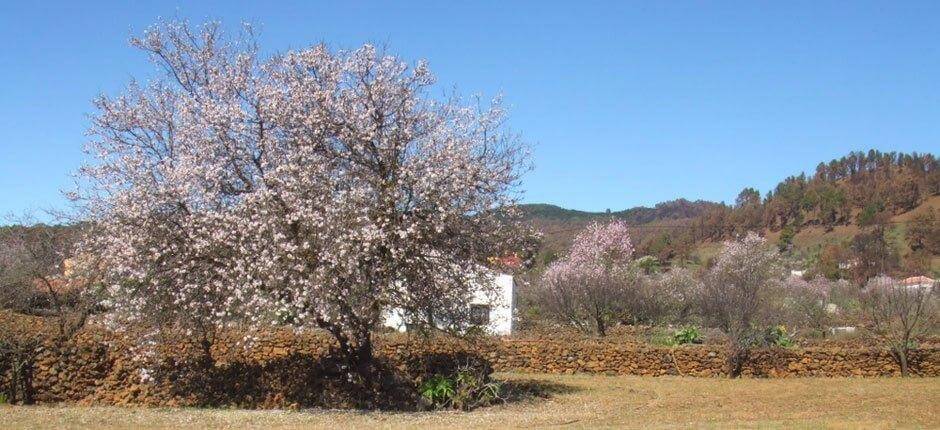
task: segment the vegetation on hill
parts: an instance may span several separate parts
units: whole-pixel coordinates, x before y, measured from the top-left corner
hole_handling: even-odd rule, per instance
[[[641,206],[619,211],[592,212],[567,209],[552,204],[525,204],[520,206],[527,219],[570,221],[583,221],[607,218],[613,218],[622,220],[632,224],[644,224],[659,220],[672,219],[685,219],[702,215],[706,211],[721,205],[717,203],[703,200],[691,201],[684,199],[677,199],[656,204],[653,208]]]
[[[673,229],[677,225],[684,225],[703,215],[712,209],[722,206],[718,203],[700,200],[692,201],[684,199],[661,202],[653,207],[636,207],[619,211],[591,212],[566,209],[554,205],[544,204],[526,204],[521,206],[525,219],[543,234],[542,246],[534,264],[540,267],[548,264],[567,250],[576,235],[593,221],[615,219],[624,221],[633,226],[643,226],[643,228],[635,228],[632,237],[638,243],[642,243],[661,231]]]
[[[762,197],[760,191],[751,187],[743,188],[733,204],[680,200],[662,203],[652,208],[642,207],[607,213],[575,211],[551,205],[527,205],[523,208],[529,220],[545,234],[541,257],[542,263],[551,261],[564,251],[574,236],[590,221],[605,218],[620,218],[635,226],[634,238],[638,254],[654,256],[662,262],[706,263],[717,248],[716,243],[752,231],[760,232],[777,243],[782,250],[805,262],[815,272],[832,278],[845,277],[866,279],[879,273],[940,273],[940,213],[940,170],[934,154],[886,152],[871,150],[867,152],[852,152],[843,157],[818,164],[814,174],[803,173],[786,178]]]

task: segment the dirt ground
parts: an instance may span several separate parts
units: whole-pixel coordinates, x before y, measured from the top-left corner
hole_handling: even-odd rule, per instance
[[[837,378],[771,379],[720,379],[665,377],[656,378],[624,376],[499,374],[499,378],[516,386],[535,387],[542,396],[465,413],[453,412],[401,413],[315,410],[289,411],[265,411],[210,409],[167,409],[63,406],[0,406],[0,429],[45,428],[97,429],[242,428],[298,429],[303,428],[504,428],[522,427],[606,428],[940,428],[940,378],[889,378],[867,379]]]

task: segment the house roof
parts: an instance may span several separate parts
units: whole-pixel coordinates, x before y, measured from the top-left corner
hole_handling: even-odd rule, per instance
[[[899,282],[903,285],[911,285],[934,284],[935,280],[925,276],[915,276],[913,277],[909,277],[904,279]]]

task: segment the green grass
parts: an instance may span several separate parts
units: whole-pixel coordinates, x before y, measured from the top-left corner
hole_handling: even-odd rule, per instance
[[[464,413],[456,412],[400,413],[314,410],[306,411],[258,411],[211,409],[165,409],[64,406],[0,406],[0,422],[5,429],[48,428],[96,429],[249,428],[297,429],[302,428],[549,428],[899,428],[940,428],[940,378],[858,378],[727,379],[582,375],[555,376],[551,375],[501,374],[498,378],[512,383],[538,386],[550,393],[546,399],[533,399]]]

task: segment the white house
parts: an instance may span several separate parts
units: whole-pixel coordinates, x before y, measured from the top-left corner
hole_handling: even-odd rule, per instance
[[[929,292],[933,288],[936,283],[935,280],[925,276],[915,276],[913,277],[906,278],[900,281],[900,285],[904,286],[908,288],[917,289],[925,289]]]
[[[490,334],[499,335],[508,335],[512,333],[513,327],[513,315],[515,307],[514,295],[515,283],[514,276],[502,273],[496,273],[492,277],[494,297],[489,297],[486,292],[488,289],[480,289],[475,291],[469,303],[473,323],[486,329]],[[384,325],[402,332],[407,331],[401,309],[395,309],[385,314]]]

